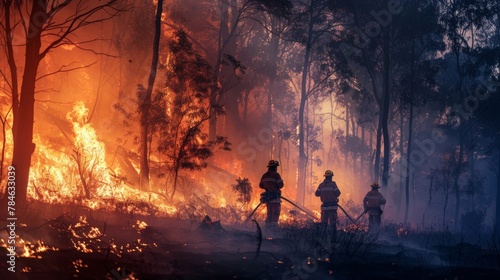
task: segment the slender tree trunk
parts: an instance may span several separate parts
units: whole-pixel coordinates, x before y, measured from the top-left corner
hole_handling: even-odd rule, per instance
[[[155,24],[155,34],[153,44],[153,51],[152,62],[146,92],[143,98],[140,102],[142,104],[140,114],[141,127],[140,140],[140,187],[142,191],[150,191],[149,182],[149,144],[149,113],[151,105],[151,98],[155,80],[156,78],[159,55],[159,44],[161,33],[161,21],[163,0],[158,0]]]
[[[277,73],[278,62],[277,60],[279,48],[279,37],[277,31],[278,20],[273,17],[271,20],[272,22],[272,29],[270,45],[270,50],[268,59],[269,67],[269,83],[267,103],[267,112],[266,114],[269,126],[273,132],[273,96],[276,92],[277,86],[276,87]],[[270,158],[273,158],[274,154],[274,141],[270,141],[270,148],[269,146],[270,154]]]
[[[496,173],[497,179],[496,205],[495,226],[497,235],[500,234],[500,145],[497,144],[497,175]]]
[[[174,172],[174,176],[173,189],[172,193],[170,197],[170,201],[173,201],[173,198],[176,192],[177,185],[178,179],[179,166],[177,162],[175,168]]]
[[[357,181],[359,178],[359,174],[357,169],[358,153],[358,149],[354,148],[352,152],[352,155],[351,166],[349,174],[351,179],[350,181],[351,183],[349,187],[352,194],[354,186],[354,185],[358,183]],[[351,114],[351,122],[352,130],[351,128],[353,140],[354,139],[359,139],[358,136],[358,128],[355,121],[354,120],[354,114]]]
[[[364,167],[365,163],[364,164],[365,159],[365,155],[366,156],[364,152],[361,152],[360,155],[360,162],[359,166],[360,172],[360,177],[359,177],[361,185],[364,181],[365,173]],[[361,129],[361,142],[362,146],[361,146],[364,150],[365,142],[365,133],[364,122],[363,125],[360,125]]]
[[[443,212],[443,227],[446,228],[446,210],[448,202],[448,194],[446,194],[444,203]]]
[[[461,193],[459,183],[459,179],[462,171],[463,159],[464,148],[463,137],[464,137],[463,132],[463,126],[464,125],[460,124],[459,133],[459,150],[457,166],[455,172],[454,177],[453,188],[456,200],[454,217],[455,219],[455,224],[454,226],[455,230],[458,230],[458,224],[461,205]]]
[[[306,105],[307,97],[307,80],[309,72],[309,64],[311,52],[312,45],[313,27],[313,12],[310,8],[309,17],[307,39],[302,71],[301,90],[301,95],[299,109],[299,149],[298,172],[297,197],[297,201],[300,205],[304,205],[305,193],[306,173],[307,159],[305,151],[305,132],[307,128],[307,124],[304,119],[304,113]]]
[[[455,210],[455,222],[454,229],[458,231],[458,220],[460,208],[461,207],[460,202],[461,197],[459,183],[458,185],[460,174],[461,176],[462,168],[464,147],[463,138],[464,137],[463,133],[464,129],[463,128],[463,124],[464,120],[460,114],[459,117],[459,152],[457,165],[454,171],[454,176],[453,189],[455,196],[456,201]],[[464,96],[462,89],[464,78],[464,74],[462,73],[460,61],[460,52],[455,52],[456,60],[456,68],[459,75],[459,79],[457,87],[459,94],[459,98],[460,103],[458,104],[463,104]]]
[[[409,197],[410,173],[412,147],[413,125],[414,101],[414,81],[415,77],[414,60],[415,62],[414,40],[412,43],[411,57],[410,66],[410,79],[411,83],[409,93],[410,91],[410,100],[408,134],[407,150],[406,157],[406,169],[405,176],[406,174],[405,183],[405,214],[404,223],[407,224],[408,220],[409,206],[410,202]]]
[[[224,103],[226,125],[225,128],[225,135],[231,135],[240,129],[242,124],[240,114],[238,101],[242,95],[242,90],[234,86],[238,82],[236,81],[233,67],[225,67],[222,72],[225,79],[231,81],[229,87],[230,87],[223,97]],[[236,28],[239,12],[237,2],[236,0],[231,0],[231,5],[224,5],[223,17],[227,18],[225,27],[223,31],[222,38],[227,38],[226,48],[224,52],[229,55],[231,55],[236,58],[238,57],[237,40],[237,36],[229,36],[229,29]]]
[[[328,155],[327,165],[330,166],[332,165],[332,160],[331,162],[332,154],[332,150],[334,135],[333,136],[334,128],[334,123],[333,119],[334,115],[334,110],[333,103],[334,103],[333,99],[333,95],[331,93],[330,98],[330,106],[331,110],[330,117],[330,125],[331,131],[329,144]]]
[[[409,194],[410,174],[411,170],[410,172],[411,157],[410,157],[412,150],[412,146],[413,124],[413,93],[411,93],[410,100],[409,126],[408,137],[407,147],[406,160],[406,169],[405,176],[406,174],[405,183],[405,215],[404,222],[406,225],[408,220],[409,204]]]
[[[18,114],[13,123],[17,125],[14,129],[14,142],[13,165],[16,170],[16,202],[20,209],[19,210],[23,211],[23,206],[26,206],[27,198],[27,192],[31,160],[31,156],[35,148],[35,144],[32,143],[33,137],[34,111],[34,101],[35,87],[38,68],[42,57],[40,54],[41,42],[41,28],[46,20],[40,23],[40,19],[47,19],[46,10],[47,5],[45,0],[34,1],[30,15],[29,32],[26,39],[26,50],[24,71],[19,105]]]
[[[12,34],[11,17],[11,10],[12,0],[5,2],[4,6],[5,24],[5,31],[7,35],[6,37],[7,59],[9,67],[10,73],[12,97],[13,123],[13,138],[16,139],[15,134],[18,128],[18,121],[19,99],[19,91],[18,80],[17,67],[14,56],[12,37],[10,34]]]
[[[248,125],[247,121],[248,117],[248,112],[249,96],[251,91],[250,90],[246,90],[244,93],[243,98],[243,103],[242,120],[242,124],[246,126],[247,125]]]
[[[0,163],[0,185],[2,184],[3,180],[3,171],[5,156],[6,136],[6,130],[7,114],[5,118],[0,117],[0,119],[2,123],[2,143]],[[0,196],[3,196],[3,193],[0,193]]]
[[[380,177],[379,175],[380,171],[380,155],[381,151],[382,123],[382,117],[384,98],[379,96],[379,92],[377,86],[376,79],[374,71],[374,67],[372,67],[370,59],[365,48],[361,49],[363,59],[368,73],[369,74],[372,86],[374,99],[376,100],[379,108],[379,117],[377,127],[376,137],[375,158],[373,168],[372,181],[379,181]],[[361,26],[358,17],[356,10],[356,6],[354,4],[354,18],[356,26]],[[356,4],[355,0],[353,3]]]
[[[404,161],[402,157],[404,154],[404,122],[403,98],[401,95],[400,100],[400,137],[399,148],[401,157],[400,164],[400,173],[403,174],[403,170],[405,169],[404,162]],[[398,199],[396,203],[397,203],[396,208],[397,206],[398,213],[401,213],[401,203],[403,199],[404,194],[405,182],[400,175],[399,184],[399,190],[398,197],[401,199]]]
[[[382,126],[384,142],[384,156],[383,167],[382,186],[387,187],[389,177],[390,161],[390,138],[388,125],[388,121],[390,109],[391,87],[391,77],[390,75],[392,67],[391,58],[391,25],[388,25],[386,32],[387,36],[384,39],[384,58],[383,89],[383,99],[384,101],[382,115]]]
[[[344,154],[344,170],[346,181],[347,181],[348,174],[349,154],[349,150],[348,146],[349,140],[349,133],[350,129],[349,120],[349,108],[347,98],[347,92],[344,96],[345,108],[345,127],[346,131],[345,132],[345,140],[346,142]]]
[[[373,148],[373,139],[374,133],[372,129],[370,129],[369,134],[369,141],[370,153],[369,157],[370,161],[369,167],[370,175],[370,181],[374,181],[374,176],[375,178],[374,172],[374,168],[372,168],[371,164],[375,165],[374,164],[374,159],[375,151]]]
[[[430,182],[429,193],[429,197],[426,208],[423,214],[422,215],[422,225],[425,229],[425,217],[427,213],[430,208],[430,207],[432,200],[432,193],[433,185],[434,175],[435,174],[431,173]]]
[[[214,63],[213,84],[211,95],[211,103],[215,105],[219,104],[220,93],[221,89],[219,88],[220,68],[221,68],[224,43],[229,33],[228,26],[228,9],[227,5],[224,1],[220,0],[219,2],[220,22],[217,43],[217,55],[215,63]],[[216,110],[215,106],[211,106],[210,110],[209,129],[209,141],[215,141],[217,133],[217,117]]]
[[[379,121],[376,134],[376,142],[375,155],[374,172],[374,176],[373,180],[378,182],[380,178],[380,158],[381,152],[382,132],[382,114],[380,110],[380,112]]]

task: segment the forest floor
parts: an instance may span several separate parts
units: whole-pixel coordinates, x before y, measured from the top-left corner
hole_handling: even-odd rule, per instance
[[[189,221],[178,219],[89,211],[84,213],[60,215],[50,219],[39,219],[37,223],[30,223],[16,229],[16,249],[15,272],[8,271],[9,263],[5,261],[0,262],[0,279],[65,279],[77,277],[83,279],[500,279],[500,250],[496,241],[486,234],[482,237],[465,239],[449,232],[414,232],[401,230],[394,226],[387,226],[374,234],[352,228],[338,231],[335,243],[323,236],[317,226],[286,226],[272,232],[263,228],[261,239],[255,223],[250,222],[245,225],[222,225],[223,230],[217,227],[206,230],[199,230],[200,220]],[[7,230],[2,230],[0,234],[1,240],[0,255],[7,256]]]

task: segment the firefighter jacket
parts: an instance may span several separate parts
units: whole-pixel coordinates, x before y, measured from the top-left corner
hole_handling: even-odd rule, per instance
[[[325,179],[319,186],[315,193],[315,195],[321,199],[322,203],[321,210],[337,210],[338,206],[337,203],[338,197],[339,197],[341,193],[338,187],[337,186],[335,181],[327,180]]]
[[[284,184],[279,172],[268,170],[262,177],[260,182],[259,187],[265,190],[265,201],[263,202],[270,203],[280,203],[281,188],[283,188]]]
[[[377,215],[375,216],[381,215],[383,211],[382,212],[381,206],[386,204],[386,201],[382,194],[376,189],[368,192],[365,197],[363,201],[364,208],[366,212],[370,215]]]

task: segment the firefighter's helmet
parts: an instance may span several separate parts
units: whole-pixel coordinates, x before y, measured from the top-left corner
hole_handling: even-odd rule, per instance
[[[326,170],[324,176],[325,177],[330,177],[334,176],[334,175],[333,171],[329,170]]]
[[[372,188],[380,188],[380,186],[378,182],[373,182],[371,185]]]
[[[270,160],[267,166],[268,167],[279,166],[279,162],[275,160]]]

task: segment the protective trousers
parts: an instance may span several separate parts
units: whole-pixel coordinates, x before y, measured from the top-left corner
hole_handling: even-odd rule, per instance
[[[370,229],[377,228],[380,226],[381,222],[381,215],[369,215],[369,227]]]
[[[266,225],[269,226],[277,226],[280,214],[281,208],[281,203],[267,203],[267,212]]]
[[[337,210],[322,210],[321,213],[321,222],[324,224],[329,224],[332,226],[336,224],[337,218]]]

